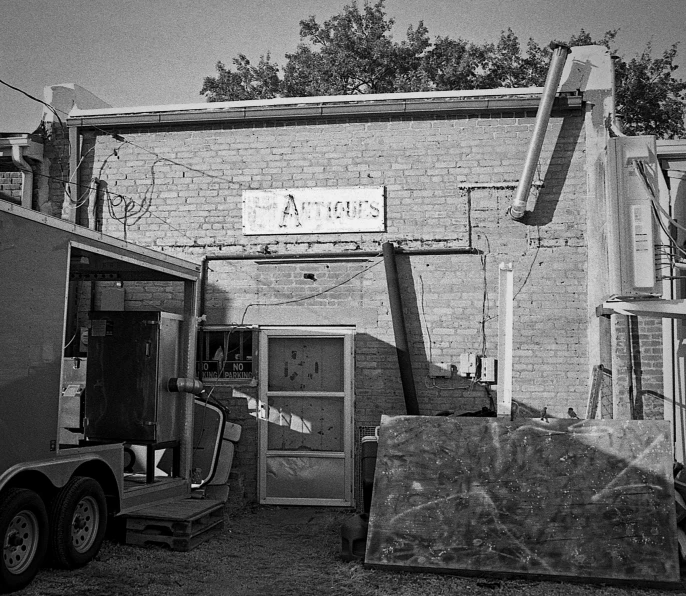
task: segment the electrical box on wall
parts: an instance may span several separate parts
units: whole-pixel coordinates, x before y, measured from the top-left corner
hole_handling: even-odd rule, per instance
[[[658,178],[658,166],[655,136],[642,136],[610,138],[608,148],[608,167],[610,226],[610,278],[612,282],[611,292],[616,295],[625,296],[657,295],[661,294],[661,284],[657,274],[655,245],[659,242],[658,224],[653,214],[653,200],[659,201]]]
[[[460,376],[467,377],[475,377],[477,373],[480,358],[474,353],[464,353],[460,355],[460,362],[458,371]]]
[[[492,357],[483,357],[481,360],[480,381],[483,383],[497,383],[497,359]]]

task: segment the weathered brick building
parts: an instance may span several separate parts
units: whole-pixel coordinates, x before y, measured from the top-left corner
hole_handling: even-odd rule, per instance
[[[570,408],[584,417],[595,365],[616,363],[621,333],[598,317],[595,309],[611,294],[606,205],[607,146],[613,113],[610,57],[603,48],[574,48],[555,99],[525,217],[517,222],[508,215],[532,134],[542,89],[528,89],[295,99],[158,107],[74,110],[68,119],[72,184],[51,186],[52,212],[127,240],[203,263],[204,274],[200,300],[204,331],[198,345],[199,370],[215,398],[228,406],[230,418],[244,427],[231,478],[234,497],[276,503],[351,504],[356,498],[360,437],[373,431],[382,414],[406,413],[405,389],[396,349],[398,315],[389,296],[389,266],[395,264],[418,410],[426,415],[494,410],[504,388],[489,369],[503,347],[506,286],[511,279],[512,315],[511,386],[513,416],[567,416]],[[166,287],[97,281],[83,291],[82,312],[121,300],[124,309],[176,311],[179,299]],[[655,387],[661,383],[662,349],[647,344],[641,348],[645,362],[656,361]],[[660,403],[642,408],[642,416],[662,418],[668,409]],[[659,324],[640,330],[645,342],[663,333]],[[468,354],[479,356],[482,367],[474,369]],[[383,257],[390,243],[396,258]]]

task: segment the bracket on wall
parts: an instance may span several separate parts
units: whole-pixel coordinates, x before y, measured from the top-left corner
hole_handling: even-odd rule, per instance
[[[677,319],[686,319],[686,299],[673,300],[659,299],[647,299],[643,300],[613,300],[607,301],[596,308],[596,316],[610,316],[614,314],[633,316],[646,316]]]

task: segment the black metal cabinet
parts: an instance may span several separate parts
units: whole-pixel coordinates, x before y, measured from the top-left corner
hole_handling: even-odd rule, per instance
[[[168,378],[178,376],[180,327],[182,316],[155,311],[91,312],[88,345],[88,364],[85,403],[85,435],[88,440],[101,441],[118,441],[142,444],[149,444],[179,440],[182,432],[181,423],[182,393],[170,393],[167,388]]]

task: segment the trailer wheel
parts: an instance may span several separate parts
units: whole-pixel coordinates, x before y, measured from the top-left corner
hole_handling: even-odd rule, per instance
[[[37,573],[44,559],[48,544],[48,518],[45,506],[40,496],[32,490],[17,488],[13,488],[6,491],[0,498],[0,539],[2,539],[2,557],[0,561],[0,592],[13,591],[23,588],[31,582]]]
[[[101,485],[91,477],[76,477],[71,479],[57,494],[52,502],[50,510],[50,544],[53,561],[57,566],[70,569],[85,565],[97,555],[105,535],[107,523],[107,508],[105,496]]]

